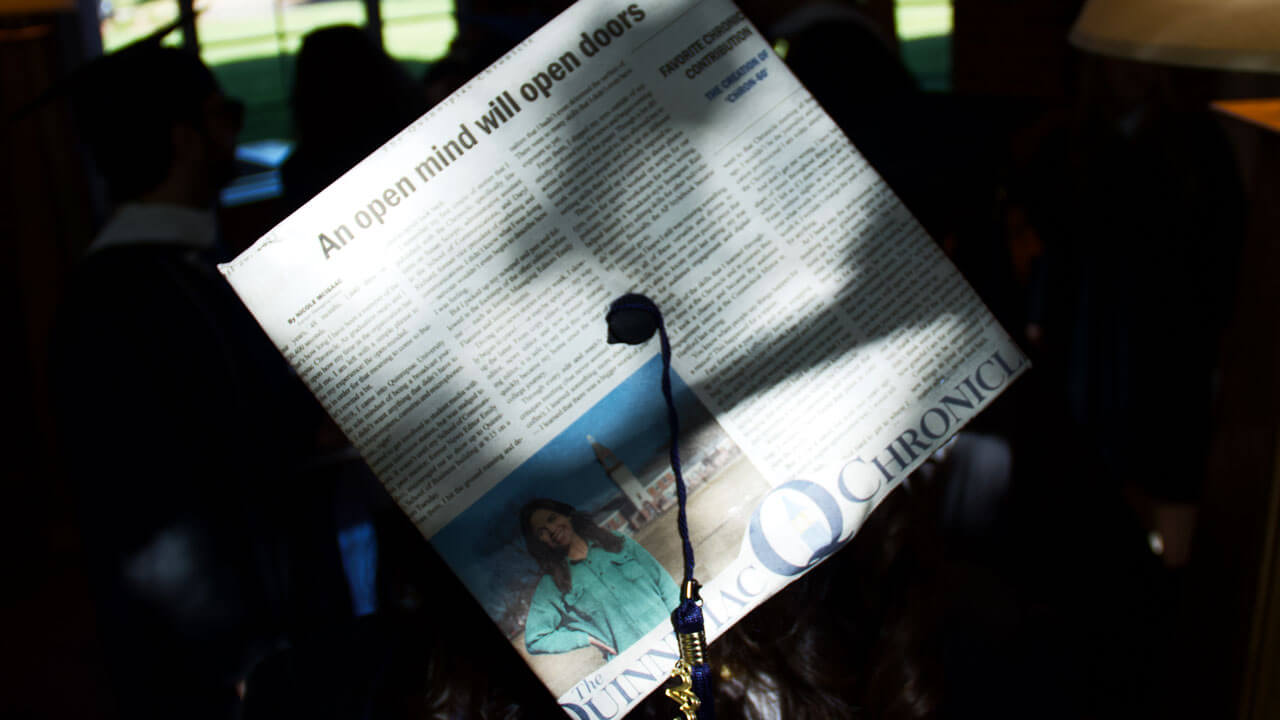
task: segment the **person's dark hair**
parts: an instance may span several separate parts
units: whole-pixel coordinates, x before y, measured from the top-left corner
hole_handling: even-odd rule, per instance
[[[161,184],[173,163],[172,128],[183,123],[201,128],[205,100],[220,90],[215,77],[196,55],[174,48],[146,45],[130,47],[101,59],[88,72],[76,93],[81,130],[112,197],[117,202],[132,200]]]
[[[285,206],[290,210],[299,207],[415,120],[426,110],[425,95],[397,61],[376,44],[365,29],[347,25],[318,28],[305,36],[297,57],[291,103],[296,149],[282,167]],[[359,107],[341,111],[334,111],[335,99],[358,98]]]
[[[540,498],[531,501],[522,508],[520,514],[520,526],[527,547],[542,571],[551,576],[560,592],[568,592],[572,587],[566,551],[551,548],[537,538],[531,524],[532,514],[538,510],[546,510],[568,517],[575,532],[584,540],[598,544],[608,552],[615,553],[621,550],[623,543],[622,537],[598,526],[585,514],[578,511],[571,505],[545,498]]]
[[[357,160],[376,148],[418,117],[426,109],[423,94],[399,63],[373,41],[365,29],[349,25],[339,25],[316,29],[305,36],[297,56],[296,73],[292,95],[293,122],[299,147],[334,143],[356,145]],[[334,112],[335,98],[359,97],[360,109],[350,112]]]

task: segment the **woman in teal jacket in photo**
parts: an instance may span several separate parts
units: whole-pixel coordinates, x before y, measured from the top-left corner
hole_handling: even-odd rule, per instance
[[[531,654],[554,654],[594,645],[606,659],[618,654],[659,625],[666,622],[678,602],[678,587],[666,570],[636,541],[603,529],[570,505],[547,499],[536,499],[525,505],[520,514],[521,528],[528,548],[544,574],[535,589],[525,624],[525,646]]]

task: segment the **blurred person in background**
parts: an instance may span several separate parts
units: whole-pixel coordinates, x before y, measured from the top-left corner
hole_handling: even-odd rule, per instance
[[[292,103],[297,148],[282,167],[285,207],[291,213],[424,113],[427,107],[423,93],[399,64],[372,40],[364,29],[344,24],[319,29],[305,35],[297,58]],[[335,98],[359,98],[357,107],[334,108]]]
[[[220,246],[214,210],[220,188],[230,179],[242,106],[222,93],[214,77],[195,55],[146,43],[109,55],[91,67],[76,95],[82,130],[117,209],[80,261],[59,311],[54,353],[55,400],[62,468],[78,497],[85,552],[99,610],[97,618],[121,718],[230,718],[238,702],[237,687],[250,661],[278,638],[280,594],[275,549],[280,532],[275,512],[287,502],[283,482],[309,452],[319,410],[215,268],[228,258]]]
[[[518,2],[514,0],[458,0],[455,14],[458,24],[458,33],[452,41],[447,54],[429,67],[423,78],[428,105],[433,106],[443,100],[573,3],[568,0],[535,0]]]

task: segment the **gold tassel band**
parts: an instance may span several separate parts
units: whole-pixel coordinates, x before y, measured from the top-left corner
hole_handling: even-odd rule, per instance
[[[692,667],[706,663],[706,645],[705,632],[701,631],[694,633],[676,633],[679,646],[681,659],[688,663]]]

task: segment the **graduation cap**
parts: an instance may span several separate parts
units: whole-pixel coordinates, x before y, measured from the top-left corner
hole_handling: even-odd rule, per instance
[[[169,23],[109,54],[103,55],[88,62],[72,71],[24,105],[17,109],[3,120],[6,129],[52,102],[67,95],[78,101],[104,73],[109,73],[118,58],[159,48],[163,39],[198,13],[189,11],[184,8],[178,17]],[[8,32],[39,35],[41,31],[39,27],[12,30]]]
[[[178,18],[116,51],[85,63],[5,119],[6,128],[31,116],[45,106],[63,98],[70,98],[79,130],[116,200],[130,199],[161,181],[168,169],[171,149],[170,129],[181,122],[199,126],[209,111],[205,102],[220,89],[215,77],[194,52],[160,45],[164,37],[194,19],[196,12],[184,12]],[[241,115],[244,107],[235,101],[222,103],[218,108]]]

